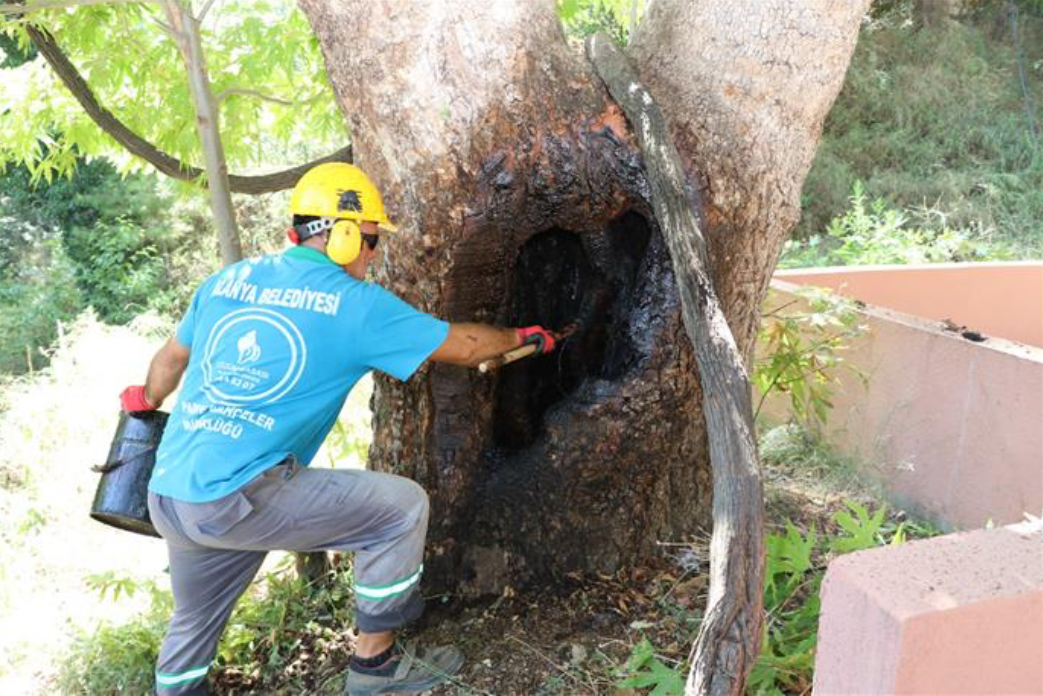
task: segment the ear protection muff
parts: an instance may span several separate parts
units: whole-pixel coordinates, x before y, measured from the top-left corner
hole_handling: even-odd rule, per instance
[[[327,256],[335,263],[339,265],[348,265],[358,257],[361,250],[362,241],[360,227],[352,220],[337,220],[333,226],[328,239],[326,249]]]

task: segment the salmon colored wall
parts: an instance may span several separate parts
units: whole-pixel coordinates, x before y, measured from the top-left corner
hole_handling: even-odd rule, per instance
[[[1043,694],[1043,525],[1038,523],[964,533],[846,555],[831,562],[822,586],[822,604],[814,678],[814,692],[817,696],[863,694]]]
[[[983,334],[1043,347],[1043,262],[1015,262],[1010,263],[939,264],[935,265],[839,267],[778,271],[774,277],[797,284],[829,287],[845,295],[871,304],[937,321],[949,320]]]
[[[882,481],[894,501],[949,528],[978,528],[989,522],[1007,524],[1021,521],[1026,511],[1038,516],[1043,508],[1043,349],[994,338],[979,344],[938,328],[934,322],[868,305],[861,311],[871,330],[845,353],[846,359],[868,375],[868,389],[851,373],[840,371],[841,385],[835,389],[827,430],[828,440],[866,472]],[[768,399],[763,412],[778,421],[788,418],[788,402],[779,394]],[[791,301],[795,286],[777,279],[772,285],[778,305]]]

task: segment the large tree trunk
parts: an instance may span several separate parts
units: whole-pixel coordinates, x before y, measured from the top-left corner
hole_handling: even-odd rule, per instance
[[[705,239],[698,213],[698,198],[692,199],[692,188],[656,101],[640,82],[627,60],[603,33],[587,42],[587,52],[598,73],[627,116],[640,145],[649,178],[653,208],[667,242],[680,293],[684,326],[697,358],[713,480],[713,537],[711,545],[711,579],[709,600],[694,648],[685,694],[740,694],[745,692],[745,680],[760,651],[763,608],[763,527],[764,505],[749,382],[744,363],[721,308],[709,276]]]
[[[566,45],[551,0],[499,0],[494,3],[300,0],[323,48],[337,98],[351,124],[357,162],[377,180],[403,229],[388,246],[380,280],[407,300],[448,320],[583,327],[555,355],[514,363],[491,377],[453,366],[433,366],[404,385],[379,378],[374,399],[375,433],[370,465],[414,477],[429,490],[433,505],[426,576],[437,586],[475,595],[574,572],[609,571],[656,551],[656,540],[682,539],[710,520],[710,481],[704,427],[700,392],[667,250],[651,211],[648,182],[627,123],[578,48]],[[799,192],[826,112],[840,86],[866,1],[814,0],[792,10],[788,3],[673,1],[654,3],[633,47],[636,66],[660,103],[705,204],[712,274],[741,353],[750,353],[762,297],[783,239],[797,218]]]
[[[641,23],[628,51],[643,81],[651,90],[671,126],[672,135],[689,174],[696,177],[704,204],[710,257],[717,292],[740,349],[750,358],[759,322],[759,309],[780,251],[800,215],[800,192],[821,135],[822,123],[840,89],[869,0],[806,0],[799,2],[704,0],[696,2],[652,2],[647,19]]]

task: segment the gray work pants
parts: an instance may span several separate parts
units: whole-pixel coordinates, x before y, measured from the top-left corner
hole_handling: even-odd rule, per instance
[[[206,679],[220,636],[235,604],[255,575],[269,550],[353,550],[357,624],[360,630],[371,632],[395,629],[419,617],[423,608],[418,588],[428,517],[428,498],[422,487],[409,479],[389,474],[357,470],[310,469],[288,460],[268,470],[237,491],[210,503],[188,503],[149,493],[149,508],[152,522],[167,542],[175,608],[156,665],[156,690],[162,696],[204,693]]]

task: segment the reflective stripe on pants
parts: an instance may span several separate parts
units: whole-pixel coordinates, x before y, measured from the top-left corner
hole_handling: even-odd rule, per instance
[[[253,578],[269,550],[283,549],[300,551],[351,550],[356,552],[354,567],[358,628],[370,632],[395,629],[419,617],[424,607],[418,590],[428,517],[428,497],[420,486],[407,478],[377,472],[303,468],[291,461],[275,466],[234,493],[209,503],[188,503],[149,493],[149,507],[153,523],[167,542],[175,607],[157,662],[156,689],[161,696],[185,695],[204,682],[221,634],[237,600]]]

